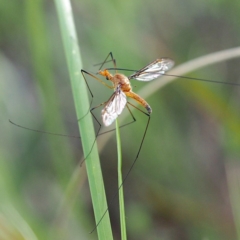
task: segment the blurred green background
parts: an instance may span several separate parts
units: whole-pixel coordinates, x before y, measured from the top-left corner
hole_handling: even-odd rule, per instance
[[[26,127],[56,133],[78,136],[77,121],[54,1],[28,0],[22,1],[14,0],[8,1],[0,0],[0,118],[1,122],[0,165],[0,239],[97,239],[96,233],[88,234],[95,225],[89,191],[84,167],[78,168],[82,156],[81,141],[77,139],[43,134],[18,128],[9,123],[8,119]],[[124,187],[126,203],[127,230],[129,239],[198,240],[211,240],[240,239],[239,181],[240,133],[240,87],[178,79],[147,98],[153,110],[149,127],[140,156]],[[157,58],[170,57],[178,65],[203,55],[239,46],[240,38],[239,18],[240,14],[240,2],[235,0],[203,1],[152,0],[146,1],[109,1],[73,0],[72,4],[85,70],[93,72],[98,70],[93,65],[104,60],[108,53],[112,51],[119,67],[133,69],[139,69]],[[115,135],[109,137],[106,133],[98,138],[98,144],[101,149],[101,160],[108,199],[111,200],[117,189],[117,161]],[[124,167],[124,172],[127,172],[136,155],[148,119],[138,111],[134,111],[137,122],[121,130]],[[240,59],[233,59],[198,70],[189,76],[227,82],[240,82],[239,73]],[[93,106],[107,100],[112,92],[94,80],[88,78],[94,97]],[[110,207],[110,215],[115,239],[120,239],[118,204],[116,199]],[[134,81],[132,85],[136,93],[150,83]],[[129,119],[119,117],[120,124],[124,124]],[[96,116],[100,117],[100,112],[96,110]]]

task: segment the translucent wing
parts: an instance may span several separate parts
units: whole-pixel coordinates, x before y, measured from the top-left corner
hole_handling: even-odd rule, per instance
[[[122,91],[120,88],[120,84],[115,91],[106,104],[102,111],[102,120],[105,126],[107,126],[111,125],[116,118],[121,114],[127,102],[126,96]]]
[[[156,60],[145,67],[141,69],[129,77],[129,79],[135,79],[141,81],[150,81],[159,77],[169,70],[174,66],[174,61],[168,58],[162,58]]]

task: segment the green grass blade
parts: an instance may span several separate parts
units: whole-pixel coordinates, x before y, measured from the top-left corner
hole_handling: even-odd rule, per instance
[[[93,205],[96,223],[101,219],[103,212],[107,209],[107,205],[100,163],[96,143],[91,152],[91,149],[95,139],[95,134],[91,114],[87,114],[82,120],[81,118],[89,111],[89,101],[86,86],[80,71],[82,65],[76,32],[73,19],[71,5],[69,0],[55,0],[56,5],[59,18],[60,25],[68,67],[69,71],[77,116],[82,121],[78,121],[80,130],[82,143],[85,157],[86,156],[91,153],[85,161]],[[102,220],[97,229],[99,239],[113,239],[112,234],[109,216],[107,213]]]
[[[118,122],[116,118],[116,135],[117,143],[118,161],[118,186],[122,188],[119,189],[119,202],[120,218],[121,234],[121,238],[122,240],[126,240],[127,238],[126,228],[125,215],[124,196],[123,187],[122,182],[123,184],[122,173],[122,158],[121,143],[120,132]]]

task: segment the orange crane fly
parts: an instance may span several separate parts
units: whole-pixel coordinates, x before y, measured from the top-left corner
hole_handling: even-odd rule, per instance
[[[149,104],[141,97],[137,94],[133,92],[130,82],[131,79],[135,79],[141,81],[150,81],[155,79],[159,77],[174,66],[173,60],[166,58],[162,58],[154,61],[138,71],[128,77],[119,73],[115,73],[113,76],[107,69],[103,70],[99,70],[97,73],[105,77],[113,83],[113,86],[106,85],[110,88],[114,88],[114,92],[107,102],[106,102],[105,106],[102,111],[102,120],[105,126],[111,125],[116,118],[121,114],[127,103],[126,97],[130,97],[136,101],[146,109],[149,115],[153,112]]]

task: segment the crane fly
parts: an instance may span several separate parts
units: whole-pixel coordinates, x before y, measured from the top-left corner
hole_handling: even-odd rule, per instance
[[[163,59],[158,59],[149,64],[135,73],[127,77],[123,74],[117,73],[113,76],[107,69],[101,70],[97,73],[105,77],[112,82],[115,90],[113,94],[110,98],[106,103],[102,111],[102,120],[105,126],[111,125],[116,118],[121,114],[127,103],[126,97],[130,97],[136,101],[146,109],[149,115],[153,112],[149,104],[141,97],[137,94],[133,92],[130,82],[131,79],[135,79],[141,81],[150,81],[155,79],[161,76],[167,71],[173,67],[174,63],[171,59],[167,58],[161,58]]]
[[[87,82],[85,77],[85,73],[91,76],[101,83],[109,88],[114,90],[113,94],[110,97],[107,101],[91,109],[90,111],[93,116],[100,126],[99,130],[97,132],[97,137],[100,130],[101,125],[93,113],[93,110],[103,105],[104,105],[101,114],[103,124],[107,127],[111,125],[122,112],[126,106],[130,113],[134,121],[136,121],[130,109],[127,105],[128,104],[134,107],[141,112],[148,116],[148,119],[141,142],[136,156],[122,182],[118,188],[118,190],[122,187],[124,183],[136,162],[142,147],[149,124],[150,120],[150,116],[152,112],[151,108],[147,101],[133,91],[130,82],[133,78],[140,81],[150,81],[155,79],[163,75],[167,71],[171,69],[174,64],[173,60],[166,58],[157,59],[146,66],[137,71],[128,77],[123,74],[117,72],[116,62],[113,56],[110,52],[107,57],[101,66],[97,74],[105,77],[107,81],[111,81],[113,85],[108,85],[99,78],[89,73],[82,69],[82,74],[84,78],[90,93],[94,97]],[[115,70],[115,74],[112,74],[109,72],[110,68],[108,68],[101,70],[102,66],[106,63],[109,56],[110,56],[115,68],[110,70]],[[141,105],[146,110],[143,111],[131,103],[127,101],[127,97],[131,98]],[[101,218],[94,229],[98,226],[108,210],[106,209]],[[110,203],[111,204],[113,200],[117,196],[118,192],[116,192]],[[122,125],[124,126],[128,124]]]
[[[150,121],[150,117],[152,110],[148,102],[133,91],[130,82],[133,79],[140,81],[150,81],[155,79],[163,75],[174,66],[174,61],[169,58],[163,58],[157,59],[146,66],[135,72],[131,75],[127,77],[123,74],[117,73],[118,68],[116,66],[116,62],[111,52],[110,52],[104,61],[101,65],[97,74],[103,76],[107,81],[111,81],[112,85],[107,84],[99,78],[92,74],[84,70],[80,70],[83,76],[90,93],[93,99],[92,92],[88,84],[86,79],[85,74],[89,75],[107,87],[114,90],[113,94],[110,97],[107,101],[97,106],[92,108],[90,111],[92,115],[99,125],[99,128],[97,132],[96,136],[100,135],[101,124],[93,113],[93,110],[103,105],[105,105],[101,112],[102,120],[103,124],[107,127],[111,125],[122,112],[126,106],[132,117],[133,121],[129,123],[123,125],[122,127],[136,121],[136,120],[127,104],[128,104],[135,108],[146,115],[148,119],[142,139],[135,159],[127,175],[128,175],[136,161],[138,157],[141,150],[142,146],[148,127]],[[133,104],[127,101],[127,97],[133,99],[143,107],[147,110],[145,112]],[[108,62],[109,57],[111,58],[111,62],[114,64],[114,68],[106,68],[103,70],[101,70],[104,64]],[[111,74],[108,70],[115,70],[115,74]],[[95,144],[96,138],[94,142]]]

